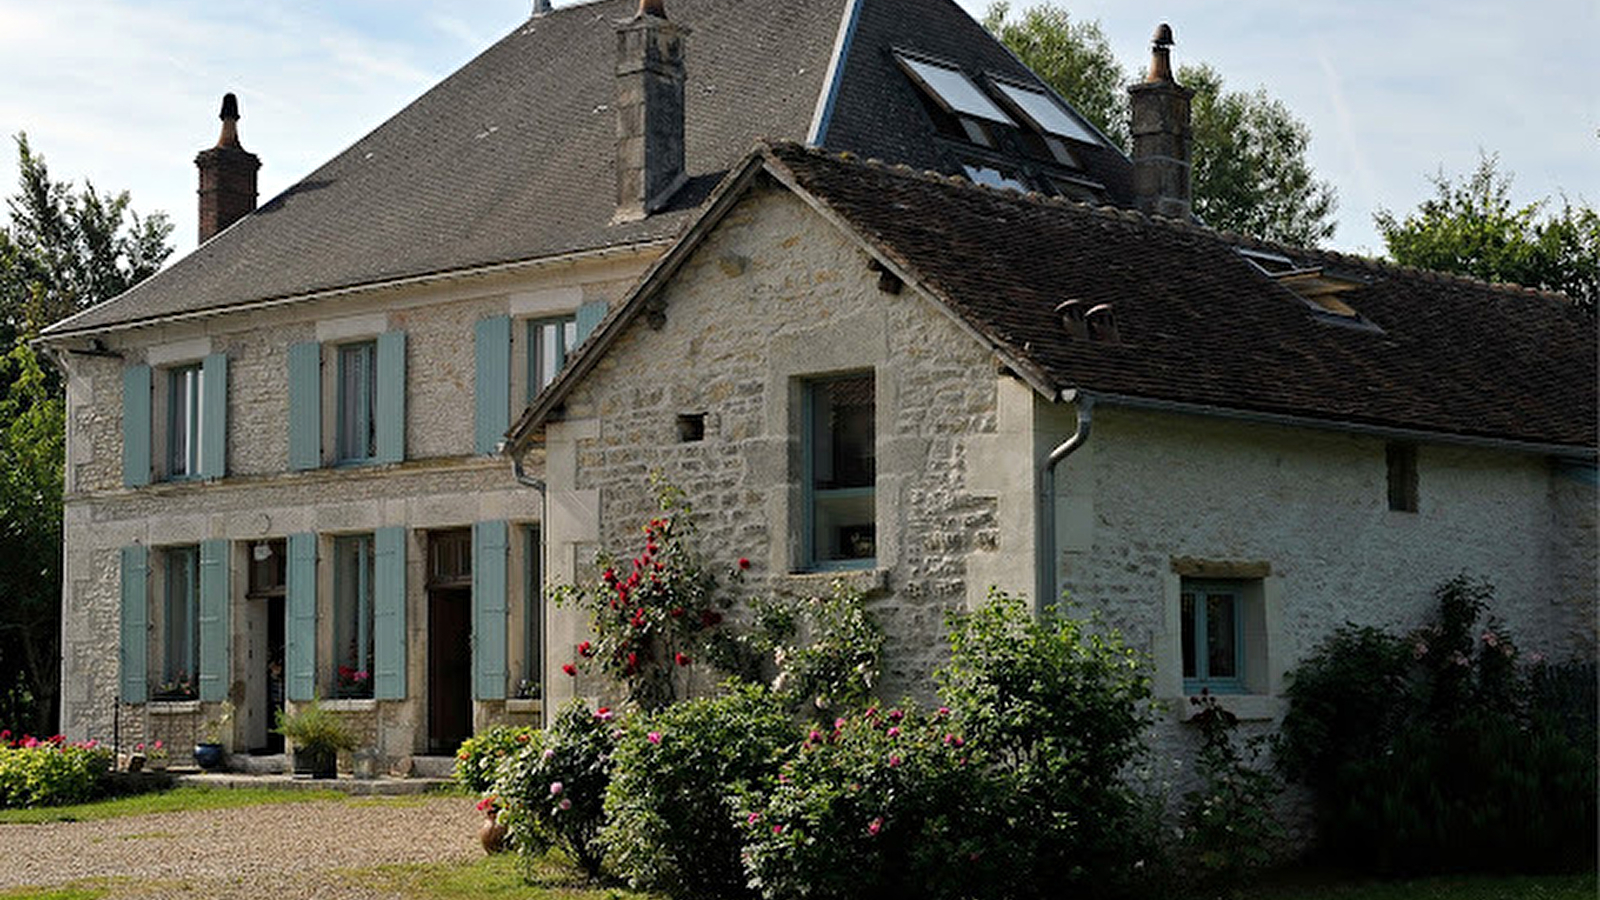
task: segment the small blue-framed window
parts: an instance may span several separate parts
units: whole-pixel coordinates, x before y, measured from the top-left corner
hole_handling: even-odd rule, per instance
[[[171,369],[168,374],[167,437],[167,470],[169,480],[184,480],[198,477],[202,468],[203,402],[203,383],[201,366],[196,364]]]
[[[1213,693],[1245,693],[1245,688],[1244,594],[1240,583],[1183,579],[1180,595],[1180,613],[1182,636],[1182,674],[1186,694],[1198,694],[1203,690]]]
[[[872,372],[809,380],[803,384],[802,468],[805,518],[804,525],[805,567],[812,570],[867,568],[876,564],[875,478],[875,382]]]
[[[377,354],[375,341],[343,345],[337,348],[337,463],[343,464],[368,462],[376,455],[375,403],[377,379]]]
[[[555,379],[565,365],[567,357],[577,342],[577,323],[575,315],[531,319],[528,323],[528,398],[530,402]]]

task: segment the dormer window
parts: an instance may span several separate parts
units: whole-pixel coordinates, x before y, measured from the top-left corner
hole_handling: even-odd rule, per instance
[[[994,85],[1024,119],[1045,137],[1046,143],[1059,162],[1068,165],[1075,165],[1067,148],[1059,138],[1066,138],[1092,144],[1099,144],[1100,140],[1095,133],[1045,92],[1002,81],[995,80]]]
[[[1317,317],[1325,320],[1376,330],[1377,326],[1366,319],[1354,308],[1338,297],[1343,294],[1365,287],[1367,283],[1361,279],[1327,272],[1322,266],[1305,266],[1284,255],[1255,249],[1235,248],[1237,252],[1259,271],[1287,289],[1310,308]]]
[[[996,147],[996,141],[988,129],[989,123],[1016,128],[1016,122],[980,89],[971,79],[956,67],[897,54],[896,59],[923,95],[941,129],[947,133],[984,147]]]
[[[1025,193],[1032,189],[1014,175],[1000,169],[980,163],[967,161],[963,163],[963,168],[968,178],[975,184],[1002,189],[1010,189]]]

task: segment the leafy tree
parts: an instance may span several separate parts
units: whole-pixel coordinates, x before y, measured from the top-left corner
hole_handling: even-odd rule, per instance
[[[1314,246],[1334,235],[1336,195],[1332,185],[1316,178],[1306,158],[1310,130],[1282,103],[1259,89],[1253,92],[1225,91],[1217,70],[1203,64],[1179,67],[1178,82],[1196,91],[1191,107],[1194,133],[1192,186],[1195,213],[1211,227],[1297,245]],[[990,7],[983,24],[1012,51],[1124,151],[1129,150],[1129,72],[1118,65],[1098,22],[1072,21],[1065,10],[1048,3],[1025,10],[1017,20],[1009,20],[1010,3],[998,2]]]
[[[51,180],[43,157],[33,152],[24,134],[16,139],[20,172],[18,193],[6,199],[9,221],[0,227],[0,349],[10,348],[0,360],[0,725],[46,734],[54,732],[59,671],[62,491],[65,413],[58,373],[43,364],[27,341],[52,322],[120,294],[159,269],[172,250],[166,242],[172,227],[163,213],[143,218],[131,210],[127,192],[105,197],[87,183],[83,190]]]
[[[0,229],[0,319],[14,334],[42,329],[53,322],[122,293],[157,271],[172,251],[167,241],[173,227],[163,212],[143,218],[131,208],[127,191],[105,197],[88,182],[80,193],[68,182],[51,181],[44,156],[34,153],[24,133],[15,136],[19,167],[19,193],[7,199],[10,223]]]
[[[1484,154],[1476,171],[1458,182],[1441,172],[1430,178],[1437,191],[1402,220],[1384,208],[1373,216],[1391,258],[1401,264],[1563,292],[1592,311],[1600,294],[1600,214],[1588,206],[1575,206],[1564,196],[1558,213],[1545,214],[1548,198],[1518,207],[1510,201],[1511,174],[1498,171],[1498,157]]]
[[[1305,155],[1311,138],[1309,130],[1284,104],[1258,89],[1253,92],[1224,91],[1221,75],[1208,64],[1180,66],[1177,81],[1195,91],[1192,103],[1194,213],[1213,227],[1294,245],[1312,247],[1332,237],[1336,223],[1331,219],[1337,204],[1335,191],[1328,182],[1316,179]]]

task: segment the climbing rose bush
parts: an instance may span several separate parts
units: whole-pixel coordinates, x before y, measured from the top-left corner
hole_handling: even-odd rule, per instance
[[[538,730],[531,727],[509,726],[493,726],[465,740],[457,751],[457,759],[453,777],[460,784],[474,793],[483,794],[490,792],[499,775],[501,763],[513,756],[536,736]]]
[[[597,559],[601,574],[594,583],[556,587],[553,595],[558,605],[572,605],[590,615],[594,636],[578,643],[563,671],[574,678],[582,670],[597,670],[625,687],[629,703],[647,712],[662,709],[688,693],[690,670],[716,649],[731,597],[720,593],[717,579],[694,551],[693,511],[680,491],[652,475],[661,513],[643,526],[639,551],[629,559],[602,554]],[[749,564],[744,560],[730,568],[730,578],[737,579]]]
[[[611,778],[612,756],[623,725],[611,708],[589,709],[576,700],[561,709],[552,723],[543,732],[531,732],[526,742],[513,738],[519,748],[499,764],[498,775],[487,793],[501,806],[500,821],[507,826],[509,841],[531,870],[532,863],[553,847],[560,847],[591,879],[599,877],[606,849],[598,839],[604,823],[604,799]]]

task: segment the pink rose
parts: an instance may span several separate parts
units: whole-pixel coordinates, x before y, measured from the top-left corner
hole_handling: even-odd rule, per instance
[[[555,781],[550,784],[549,791],[552,796],[559,795],[564,791],[564,784],[559,781]]]
[[[652,744],[657,745],[661,743],[662,736],[660,732],[656,732],[652,731],[647,734],[647,741]]]

